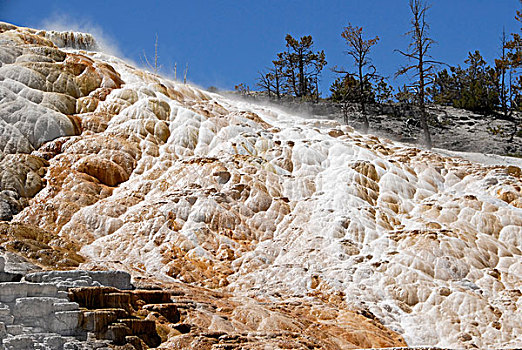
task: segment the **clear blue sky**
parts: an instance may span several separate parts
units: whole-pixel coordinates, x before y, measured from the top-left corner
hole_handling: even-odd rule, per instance
[[[284,37],[288,33],[294,36],[312,35],[317,50],[325,50],[328,63],[322,77],[321,89],[324,95],[329,94],[328,87],[335,77],[328,69],[337,64],[351,69],[340,34],[347,22],[363,27],[369,36],[379,35],[381,40],[372,55],[374,63],[382,75],[391,76],[406,61],[393,49],[406,49],[409,40],[402,35],[409,29],[409,15],[408,0],[330,0],[324,1],[246,0],[212,1],[194,0],[174,1],[98,0],[88,1],[0,0],[0,20],[23,26],[48,29],[68,27],[99,32],[125,57],[139,64],[144,51],[149,57],[153,56],[155,35],[159,37],[159,58],[165,72],[173,69],[174,62],[178,62],[178,75],[187,62],[189,66],[188,79],[203,87],[215,86],[228,89],[241,82],[254,87],[258,71],[271,64],[277,52],[284,50]],[[504,26],[508,34],[520,30],[514,18],[515,10],[521,6],[519,0],[431,0],[432,7],[428,15],[432,37],[439,43],[432,52],[434,57],[451,65],[462,64],[470,50],[479,50],[490,64],[499,50],[499,38]]]

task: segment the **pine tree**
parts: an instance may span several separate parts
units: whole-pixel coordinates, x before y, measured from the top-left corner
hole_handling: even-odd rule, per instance
[[[406,85],[402,85],[404,86],[398,88],[398,92],[395,94],[395,98],[399,103],[406,104],[413,104],[414,102],[415,97],[414,95]]]
[[[468,52],[468,57],[464,62],[468,65],[464,69],[459,66],[455,67],[450,67],[450,73],[446,68],[438,73],[429,91],[434,103],[444,105],[449,105],[485,114],[489,114],[495,111],[496,107],[501,103],[499,97],[501,88],[499,69],[488,66],[479,51]]]
[[[508,43],[506,34],[504,29],[501,38],[501,54],[499,58],[495,59],[495,71],[498,78],[497,90],[499,97],[500,107],[503,114],[506,118],[508,116],[511,103],[511,96],[510,92],[512,91],[511,87],[512,83],[511,79],[509,79],[510,74],[510,62],[508,56],[508,49],[507,47]]]
[[[280,99],[283,93],[285,88],[283,72],[282,69],[283,69],[283,65],[281,61],[275,60],[273,61],[272,62],[273,66],[270,70],[273,80],[273,85],[277,99]]]
[[[388,103],[392,102],[393,94],[393,87],[390,85],[388,83],[384,77],[380,77],[376,85],[375,90],[375,99],[377,103],[382,104]]]
[[[277,62],[281,68],[281,72],[291,92],[297,97],[302,97],[311,96],[314,90],[318,98],[318,78],[323,68],[327,64],[324,51],[313,52],[313,40],[311,36],[302,36],[299,41],[288,34],[285,38],[287,51],[277,54]]]
[[[458,79],[461,75],[460,71],[463,70],[459,67],[450,67],[450,71],[444,69],[438,73],[431,87],[427,89],[428,93],[430,94],[431,98],[435,104],[447,106],[453,106],[456,100],[460,99],[460,95],[461,91],[458,83]]]
[[[367,86],[363,87],[364,91],[368,91],[365,95],[361,96],[361,90],[359,81],[354,78],[353,75],[347,74],[343,77],[339,77],[334,81],[330,87],[331,94],[330,99],[335,102],[340,103],[343,111],[344,119],[345,123],[348,123],[349,110],[349,106],[356,103],[361,104],[361,98],[365,98],[365,103],[375,102],[375,95],[370,82],[366,81]]]
[[[497,76],[494,69],[486,65],[486,63],[478,50],[473,53],[469,53],[465,63],[469,66],[464,70],[462,70],[460,79],[461,85],[461,89],[460,98],[454,101],[454,106],[458,108],[462,108],[487,114],[492,112],[499,103],[498,93],[496,88],[497,84]]]

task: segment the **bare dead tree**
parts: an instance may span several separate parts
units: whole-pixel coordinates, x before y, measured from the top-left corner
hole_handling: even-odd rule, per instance
[[[263,90],[267,92],[269,99],[270,97],[274,87],[273,82],[274,78],[271,72],[258,71],[258,77],[257,81],[256,86]]]
[[[435,42],[428,34],[429,29],[429,25],[426,21],[426,14],[430,6],[425,0],[409,0],[409,6],[412,13],[411,28],[405,35],[410,37],[411,41],[406,52],[397,50],[401,54],[414,62],[410,65],[401,67],[395,77],[407,74],[413,71],[413,76],[415,80],[413,86],[417,92],[417,102],[420,112],[420,120],[424,135],[426,145],[430,150],[432,147],[432,142],[427,120],[426,101],[426,88],[433,83],[436,76],[436,67],[444,63],[433,60],[429,52]]]
[[[143,59],[145,62],[144,63],[149,67],[147,68],[151,69],[156,75],[161,68],[161,65],[159,65],[158,46],[158,35],[156,34],[155,38],[154,53],[153,62],[151,63],[148,58],[144,51],[143,55]]]
[[[282,70],[282,64],[279,60],[274,60],[273,62],[272,60],[273,68],[270,69],[270,73],[272,74],[273,80],[273,85],[277,99],[280,99],[283,92],[284,86],[285,86],[283,80],[284,78]]]
[[[370,91],[366,90],[371,89],[370,80],[376,77],[376,69],[371,63],[369,56],[372,47],[378,43],[379,37],[377,36],[371,39],[364,39],[363,34],[363,28],[349,24],[344,29],[341,35],[345,40],[348,47],[346,54],[353,58],[357,70],[355,73],[347,71],[343,69],[334,68],[334,72],[357,77],[359,81],[359,100],[363,117],[363,132],[367,133],[369,126],[369,122],[366,111],[366,104]]]

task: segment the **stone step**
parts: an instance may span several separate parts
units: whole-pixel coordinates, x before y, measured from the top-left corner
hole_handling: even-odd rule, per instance
[[[23,276],[22,274],[5,272],[0,271],[0,282],[17,282],[21,280]]]
[[[21,325],[16,325],[10,324],[12,325],[6,325],[6,329],[7,333],[14,336],[19,335],[23,333],[24,327]]]
[[[127,293],[109,293],[105,295],[105,299],[106,307],[114,308],[127,309],[130,307],[131,303],[131,295]]]
[[[108,340],[112,341],[116,345],[121,345],[125,344],[126,337],[130,335],[131,331],[125,324],[119,323],[115,323],[107,326],[107,331],[103,334],[101,334],[102,338]]]
[[[45,334],[41,340],[39,341],[46,347],[44,348],[55,349],[63,349],[65,343],[71,340],[66,338],[59,335],[53,334]]]
[[[82,317],[82,312],[79,310],[74,310],[70,311],[64,311],[56,312],[53,317],[50,321],[48,325],[48,329],[53,332],[57,333],[61,335],[72,335],[76,334],[80,321]]]
[[[93,332],[97,333],[101,332],[105,332],[108,326],[120,318],[128,317],[128,313],[122,309],[99,309],[95,310],[83,311],[83,317],[81,327],[89,332]]]
[[[145,334],[150,334],[154,332],[156,328],[155,329],[156,325],[153,320],[137,319],[118,319],[117,322],[120,323],[125,324],[131,330],[132,334],[136,335]]]
[[[3,344],[5,349],[7,350],[28,349],[34,349],[35,347],[35,343],[33,339],[28,335],[18,335],[13,337],[9,337],[3,340]]]
[[[65,343],[70,342],[77,343],[76,339],[68,337],[63,337],[59,335],[54,333],[38,332],[34,332],[29,334],[21,334],[4,339],[3,342],[6,350],[37,349],[63,349]],[[75,349],[78,347],[71,347]]]
[[[65,302],[56,302],[53,304],[53,308],[55,312],[64,311],[68,311],[79,310],[79,304],[74,302],[67,302],[63,301]]]
[[[31,297],[57,297],[58,289],[56,285],[47,283],[39,283],[17,282],[4,282],[0,284],[0,303],[13,303],[16,299],[20,298]]]
[[[13,315],[18,319],[39,317],[43,317],[47,316],[55,311],[54,306],[56,304],[61,304],[69,302],[59,298],[51,297],[26,297],[22,298],[17,298],[13,307]]]
[[[162,304],[152,304],[144,305],[142,309],[153,312],[157,312],[167,319],[171,323],[175,323],[179,322],[180,318],[180,313],[177,307],[174,303],[166,303]]]
[[[119,319],[118,322],[126,326],[130,331],[129,336],[137,336],[149,347],[158,347],[161,343],[161,339],[156,332],[155,322],[151,320],[139,319]],[[113,325],[117,325],[116,323]]]
[[[39,327],[37,327],[23,326],[22,331],[23,334],[33,334],[46,333],[44,329]]]
[[[133,292],[133,298],[144,300],[146,304],[155,304],[170,303],[172,302],[170,293],[168,291],[156,290],[138,290]]]
[[[127,272],[119,271],[88,271],[75,270],[71,271],[42,271],[28,274],[24,277],[26,281],[42,283],[43,282],[54,282],[69,287],[93,286],[98,285],[109,286],[124,290],[132,289],[131,276]]]
[[[12,325],[14,322],[14,316],[12,315],[7,315],[3,316],[0,316],[0,322],[4,323],[7,327],[7,325]]]
[[[65,290],[59,290],[57,293],[57,297],[61,299],[68,300],[68,292]]]

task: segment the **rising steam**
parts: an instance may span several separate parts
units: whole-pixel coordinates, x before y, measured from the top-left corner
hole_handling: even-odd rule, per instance
[[[107,54],[119,57],[123,57],[122,53],[117,45],[116,40],[107,35],[99,25],[95,24],[90,21],[85,19],[71,18],[70,16],[63,14],[55,14],[52,16],[42,21],[40,27],[49,30],[69,32],[78,32],[91,34],[95,39],[99,50]]]

